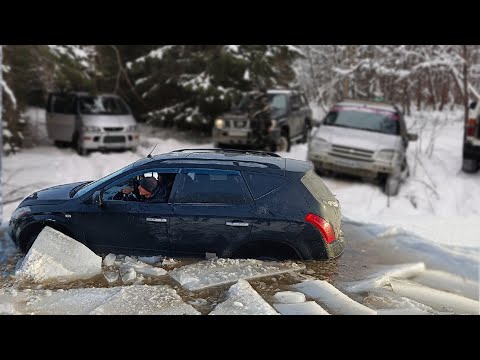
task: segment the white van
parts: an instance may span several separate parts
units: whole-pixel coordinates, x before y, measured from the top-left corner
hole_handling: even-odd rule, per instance
[[[46,123],[49,138],[54,141],[56,146],[63,146],[72,144],[80,155],[86,155],[91,150],[125,149],[135,150],[139,142],[139,136],[138,127],[129,107],[119,96],[112,94],[94,95],[86,93],[70,92],[66,93],[51,93],[48,98]]]

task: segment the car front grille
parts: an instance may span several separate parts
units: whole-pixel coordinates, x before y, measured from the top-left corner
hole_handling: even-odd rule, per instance
[[[332,150],[328,153],[332,156],[353,160],[369,162],[373,162],[373,156],[374,152],[373,151],[355,148],[342,146],[338,145],[332,145]]]
[[[124,143],[126,141],[124,136],[106,136],[103,141],[105,142],[103,143]]]
[[[104,127],[104,131],[109,132],[119,132],[124,130],[124,128],[122,127]]]

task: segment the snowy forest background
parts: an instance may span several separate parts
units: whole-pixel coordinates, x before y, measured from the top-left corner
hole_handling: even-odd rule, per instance
[[[480,79],[480,45],[5,45],[3,67],[4,124],[7,129],[8,141],[22,147],[23,124],[21,115],[27,106],[44,107],[49,91],[72,90],[119,94],[129,103],[137,119],[158,126],[197,131],[209,135],[215,117],[230,107],[243,92],[264,87],[292,87],[304,90],[311,103],[325,110],[335,102],[345,98],[382,98],[397,103],[408,115],[413,110],[441,110],[458,106],[467,107],[469,101],[479,97]]]

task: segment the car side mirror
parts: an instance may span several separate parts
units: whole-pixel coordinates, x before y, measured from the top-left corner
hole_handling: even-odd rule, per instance
[[[475,102],[471,102],[469,106],[469,109],[473,110],[475,109],[477,105],[477,101],[473,101]]]
[[[296,104],[292,104],[291,106],[291,110],[294,111],[296,111],[300,110],[301,106],[300,108],[300,105]]]
[[[104,201],[103,200],[103,196],[105,191],[103,188],[101,191],[97,192],[94,193],[93,200],[94,204],[96,204],[100,207],[104,207],[105,205]]]
[[[419,135],[415,134],[408,133],[407,136],[408,140],[411,141],[416,141],[418,140],[418,136]]]

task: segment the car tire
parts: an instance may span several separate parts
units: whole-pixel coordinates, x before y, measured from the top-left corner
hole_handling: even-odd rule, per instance
[[[286,135],[282,134],[276,142],[275,144],[274,142],[270,148],[270,151],[275,152],[290,152],[290,148],[291,146],[290,141]]]
[[[309,126],[307,121],[306,121],[304,126],[304,130],[302,139],[301,139],[300,143],[304,144],[308,142],[308,138],[311,127]]]
[[[38,230],[36,230],[27,235],[24,241],[23,240],[19,247],[26,255],[30,249],[38,236],[42,229]]]
[[[462,164],[462,170],[466,173],[474,173],[478,171],[479,165],[479,161],[475,159],[465,159],[464,157]]]
[[[399,177],[394,175],[390,175],[385,179],[384,192],[389,197],[393,196],[397,196],[399,192],[401,181]]]
[[[85,156],[88,155],[88,150],[87,150],[81,146],[81,143],[80,138],[78,133],[77,132],[74,136],[74,140],[73,143],[75,147],[76,152],[81,156]]]

